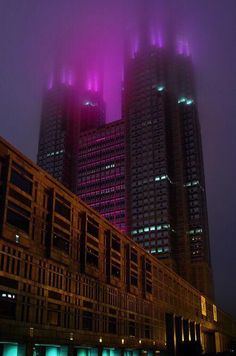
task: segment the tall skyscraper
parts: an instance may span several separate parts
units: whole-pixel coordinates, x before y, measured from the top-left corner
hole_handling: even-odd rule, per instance
[[[78,99],[73,90],[67,82],[60,83],[48,91],[44,102],[39,145],[38,164],[62,182],[119,228],[131,235],[133,239],[199,289],[211,297],[213,296],[213,282],[210,255],[207,212],[200,126],[199,122],[193,75],[193,67],[188,45],[185,40],[174,41],[171,37],[164,42],[160,34],[150,36],[150,41],[146,32],[133,47],[131,56],[126,56],[122,97],[122,120],[109,124],[105,124],[105,105],[95,80]]]
[[[40,167],[44,169],[73,191],[75,191],[76,179],[75,173],[77,170],[76,166],[77,158],[79,134],[88,130],[97,128],[105,124],[105,104],[103,100],[101,91],[96,87],[85,91],[80,90],[74,85],[71,72],[62,68],[57,68],[46,89],[43,100],[40,130],[38,151],[37,162]]]
[[[191,55],[190,57],[187,42],[181,41],[175,49],[171,42],[163,46],[163,41],[160,37],[156,40],[141,42],[126,61],[123,98],[123,109],[126,125],[127,186],[127,229],[135,241],[142,244],[150,253],[155,255],[168,265],[176,270],[196,287],[207,294],[213,297],[213,286],[209,246],[208,228],[200,127],[194,90]]]
[[[72,84],[70,77],[66,78],[64,72],[62,76],[56,73],[49,83],[48,87],[45,91],[42,108],[40,131],[39,140],[37,160],[38,165],[44,169],[69,188],[72,189],[73,185],[73,163],[74,147],[73,143],[78,129],[79,117],[79,107],[76,93]]]
[[[60,74],[50,84],[46,91],[43,101],[38,153],[38,165],[44,169],[69,188],[121,230],[126,232],[125,205],[125,129],[123,120],[105,124],[105,104],[102,96],[102,92],[98,87],[97,82],[93,80],[87,89],[79,91]]]

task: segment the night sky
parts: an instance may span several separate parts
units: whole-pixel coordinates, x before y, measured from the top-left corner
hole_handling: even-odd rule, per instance
[[[0,134],[25,154],[35,161],[37,149],[43,88],[47,81],[56,56],[63,54],[66,59],[76,70],[78,75],[84,59],[93,66],[97,61],[104,72],[104,94],[107,105],[108,122],[120,118],[120,85],[122,74],[123,38],[126,31],[133,27],[143,5],[137,0],[31,0],[0,0]],[[189,40],[194,63],[203,145],[212,259],[214,273],[216,297],[218,304],[226,311],[236,316],[236,172],[236,23],[236,0],[150,0],[145,3],[151,13],[156,15],[157,19],[174,19],[180,26],[182,31]]]

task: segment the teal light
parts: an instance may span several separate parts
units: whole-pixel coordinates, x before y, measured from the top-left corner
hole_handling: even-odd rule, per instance
[[[130,233],[133,235],[146,232],[153,231],[167,230],[168,228],[168,231],[171,227],[170,224],[161,224],[163,225],[151,226],[146,226],[138,230],[134,230]]]
[[[90,351],[90,356],[98,356],[98,349],[96,348],[91,348]]]
[[[4,347],[3,352],[3,356],[17,356],[18,352],[18,346],[16,345],[5,344]]]
[[[180,97],[178,101],[178,103],[185,103],[187,100],[187,98],[185,97]]]
[[[110,354],[109,349],[103,349],[102,352],[102,356],[110,356]]]
[[[188,232],[190,235],[200,234],[204,231],[203,230],[202,228],[196,228],[198,229],[193,229]]]
[[[172,184],[172,182],[168,175],[163,175],[155,177],[154,181],[155,180],[157,182],[167,180]]]
[[[158,87],[157,85],[157,91],[161,92],[164,91],[165,87],[163,85],[159,85]]]
[[[184,97],[185,96],[181,97],[178,99],[178,104],[183,103],[185,103],[187,105],[192,105],[194,102],[194,100],[190,98]]]
[[[196,185],[200,185],[200,182],[197,180],[195,181],[188,182],[184,185],[187,187],[196,186]]]
[[[79,348],[77,351],[77,356],[87,356],[87,349],[85,348]]]
[[[192,99],[188,99],[186,102],[186,105],[192,105],[194,101]]]
[[[53,347],[48,347],[47,346],[45,355],[48,356],[57,356],[59,355],[58,350],[58,349],[59,348],[55,347],[51,346]]]

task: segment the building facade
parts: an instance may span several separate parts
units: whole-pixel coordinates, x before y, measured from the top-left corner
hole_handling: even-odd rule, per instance
[[[74,141],[78,130],[79,118],[79,107],[75,90],[73,86],[56,80],[45,92],[43,100],[41,119],[39,139],[37,161],[38,165],[52,175],[59,181],[69,188],[73,190],[73,179],[74,145]]]
[[[76,189],[75,191],[78,196],[120,229],[121,231],[125,231],[126,218],[125,217],[126,210],[125,201],[125,147],[124,143],[125,131],[124,121],[120,120],[103,126],[93,130],[88,130],[79,135],[77,149],[78,153],[76,167],[77,171],[76,178]]]
[[[1,138],[0,143],[0,187],[1,201],[0,280],[0,349],[3,355],[91,355],[149,355],[164,354],[165,350],[175,356],[183,342],[201,342],[205,351],[221,351],[228,348],[230,339],[236,335],[234,321],[222,311],[208,298],[133,241],[48,174],[30,161]]]
[[[80,108],[80,133],[84,132],[84,131],[97,128],[104,125],[106,120],[106,115],[105,104],[102,95],[103,94],[99,91],[91,90],[87,90],[82,94],[82,98]]]
[[[212,297],[214,293],[209,246],[209,239],[205,187],[200,128],[197,109],[197,102],[194,90],[192,62],[187,50],[177,49],[168,43],[165,47],[161,44],[153,44],[144,41],[126,61],[123,91],[123,113],[126,124],[127,190],[127,230],[134,240],[144,246],[149,252],[162,260],[201,291]]]
[[[68,187],[123,231],[125,231],[148,251],[172,268],[201,291],[213,298],[214,292],[210,253],[206,197],[200,126],[195,91],[192,62],[186,42],[180,40],[176,47],[171,39],[164,47],[161,40],[148,43],[148,36],[143,36],[142,41],[125,61],[124,79],[122,95],[122,110],[123,120],[105,125],[105,105],[101,93],[93,89],[84,93],[79,100],[79,106],[76,110],[66,109],[66,115],[60,116],[62,102],[65,108],[77,107],[62,100],[57,87],[50,89],[46,96],[41,125],[38,160],[39,165]],[[68,97],[74,98],[71,92],[72,88],[64,83],[59,86]]]

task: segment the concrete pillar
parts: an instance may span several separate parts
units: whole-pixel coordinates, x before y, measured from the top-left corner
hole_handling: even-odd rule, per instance
[[[176,339],[175,328],[174,315],[172,314],[168,314],[167,312],[166,317],[166,333],[167,347],[168,355],[173,356],[175,356],[176,352]]]
[[[102,345],[99,345],[98,348],[98,356],[102,356],[102,353],[103,349]]]
[[[120,348],[120,356],[124,356],[124,348]]]
[[[176,343],[176,350],[177,356],[179,353],[179,348],[182,343],[183,335],[183,334],[182,317],[177,317],[176,315],[175,320],[175,327]]]
[[[189,321],[185,319],[183,321],[183,329],[184,337],[184,341],[187,342],[189,341]]]
[[[223,351],[221,345],[221,336],[219,332],[215,332],[215,349],[217,353]]]
[[[32,356],[33,354],[33,343],[31,340],[27,342],[25,348],[25,355],[28,356]]]
[[[68,346],[68,356],[73,356],[74,354],[74,345],[70,344]]]
[[[195,336],[195,323],[192,321],[189,322],[190,332],[190,336],[191,342],[195,342],[196,341]]]
[[[200,324],[196,324],[195,326],[196,332],[196,340],[201,343],[201,337]]]

